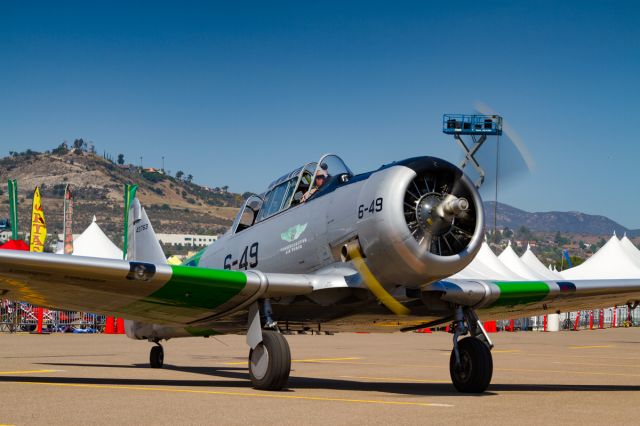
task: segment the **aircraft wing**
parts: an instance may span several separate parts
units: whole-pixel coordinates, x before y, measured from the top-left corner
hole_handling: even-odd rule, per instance
[[[129,261],[4,250],[0,250],[0,297],[58,309],[93,312],[160,324],[187,324],[228,314],[246,308],[259,298],[279,296],[305,295],[318,288],[334,285],[333,280],[339,285],[345,284],[342,276],[324,276],[262,273],[258,271],[234,271]]]
[[[525,281],[513,282],[481,280],[445,280],[432,283],[423,290],[445,302],[472,307],[479,310],[480,319],[501,319],[570,311],[610,307],[614,306],[635,305],[640,304],[640,278],[634,279],[551,281]]]

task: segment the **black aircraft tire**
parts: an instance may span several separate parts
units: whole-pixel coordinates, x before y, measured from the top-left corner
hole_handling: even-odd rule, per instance
[[[282,334],[272,331],[267,330],[262,332],[263,340],[256,348],[250,350],[248,362],[250,377],[253,387],[260,390],[281,390],[286,386],[289,376],[291,368],[291,356],[288,343]],[[255,351],[257,356],[260,351],[266,351],[267,358],[260,367],[252,365],[252,361]]]
[[[150,355],[150,364],[151,368],[162,368],[163,366],[164,357],[163,348],[160,346],[154,346],[151,348]]]
[[[492,355],[488,346],[482,341],[473,337],[468,337],[458,341],[458,347],[461,364],[461,368],[456,368],[455,353],[452,351],[450,359],[450,374],[454,386],[459,392],[468,393],[482,393],[487,389],[491,381],[493,369]]]

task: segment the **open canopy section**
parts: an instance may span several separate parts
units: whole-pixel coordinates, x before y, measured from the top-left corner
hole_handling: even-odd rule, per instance
[[[106,235],[98,225],[94,216],[92,223],[85,230],[85,231],[74,240],[74,248],[73,255],[112,259],[123,259],[123,251],[115,245]],[[56,252],[58,254],[63,254],[63,249],[59,248]]]
[[[353,175],[351,171],[339,157],[333,154],[326,154],[317,162],[310,162],[282,176],[271,183],[266,192],[260,195],[253,195],[248,198],[236,217],[232,229],[233,233],[240,232],[256,223],[267,219],[281,212],[321,196],[335,188],[339,184],[347,182]]]

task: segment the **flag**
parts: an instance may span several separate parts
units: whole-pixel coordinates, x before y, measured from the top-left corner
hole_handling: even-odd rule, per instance
[[[73,198],[70,185],[68,183],[65,188],[64,201],[64,233],[63,231],[64,239],[64,254],[73,254],[73,235],[72,231],[73,219]]]
[[[127,259],[128,237],[128,233],[129,211],[132,202],[135,197],[138,186],[133,184],[125,184],[124,187],[124,234],[123,255],[123,259]]]
[[[45,219],[41,203],[41,199],[39,190],[36,186],[33,197],[32,220],[30,239],[30,251],[35,252],[44,252],[44,244],[47,236]]]
[[[14,179],[8,181],[8,187],[10,206],[10,219],[12,234],[12,240],[18,240],[18,208],[17,185],[17,181]]]
[[[564,249],[563,251],[562,249],[562,253],[566,260],[569,267],[570,269],[572,266],[572,265],[568,251],[569,250]]]

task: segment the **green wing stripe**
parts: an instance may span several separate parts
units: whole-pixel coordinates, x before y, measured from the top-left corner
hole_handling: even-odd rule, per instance
[[[161,288],[148,297],[152,299],[159,299],[165,303],[182,306],[190,306],[208,309],[213,309],[226,302],[236,295],[245,287],[247,279],[245,274],[237,271],[219,270],[181,266],[172,266],[173,273],[171,279]]]
[[[512,306],[538,302],[544,299],[549,294],[550,290],[548,284],[544,282],[528,281],[523,282],[494,282],[500,289],[500,295],[497,301],[491,306]]]
[[[247,281],[246,275],[242,272],[225,270],[217,270],[176,265],[171,267],[172,271],[171,278],[160,288],[148,296],[123,308],[128,314],[140,314],[145,313],[149,316],[154,316],[159,322],[179,322],[197,315],[213,311],[219,306],[227,302],[237,295],[245,288]]]

